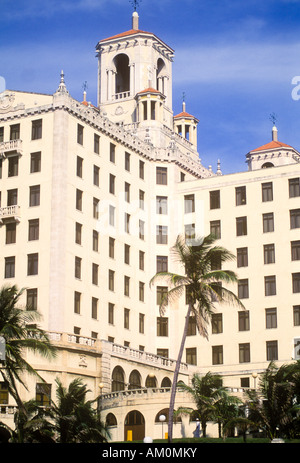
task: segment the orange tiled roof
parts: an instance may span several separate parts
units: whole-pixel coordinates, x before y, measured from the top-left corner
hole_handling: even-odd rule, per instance
[[[269,150],[284,147],[292,148],[291,146],[281,142],[277,141],[272,141],[268,143],[257,148],[253,150],[251,150],[251,152]]]
[[[192,115],[186,112],[182,112],[173,117],[176,118],[191,118],[196,119],[195,116]]]
[[[162,93],[157,90],[153,88],[149,87],[150,88],[145,89],[142,91],[138,92],[138,94],[145,93]]]
[[[145,31],[132,29],[131,30],[121,33],[118,34],[105,39],[103,39],[99,42],[104,42],[110,40],[118,38],[120,38],[136,34],[141,33],[145,34],[154,35],[150,33]]]

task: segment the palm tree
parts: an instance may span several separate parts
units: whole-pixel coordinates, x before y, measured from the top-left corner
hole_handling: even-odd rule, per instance
[[[53,415],[59,443],[79,443],[84,442],[93,443],[106,442],[110,436],[106,427],[101,421],[97,409],[93,407],[93,403],[97,401],[86,401],[86,396],[89,391],[80,378],[73,379],[68,388],[63,387],[61,382],[57,377],[56,381],[57,385],[57,404],[52,404]]]
[[[6,355],[5,362],[0,371],[4,381],[7,384],[9,392],[15,400],[19,408],[26,412],[25,408],[18,392],[17,382],[27,388],[22,378],[24,372],[37,376],[42,382],[43,380],[36,370],[28,363],[24,357],[24,353],[26,349],[50,359],[54,358],[56,354],[56,349],[51,343],[46,332],[39,328],[36,324],[41,318],[39,313],[27,307],[25,309],[18,306],[24,289],[19,290],[15,285],[12,286],[3,286],[0,290],[0,335],[5,339],[6,347]]]
[[[295,403],[299,398],[297,391],[299,392],[299,372],[300,362],[293,364],[277,367],[274,362],[270,362],[269,366],[262,374],[260,378],[258,390],[247,390],[249,413],[249,418],[264,429],[271,440],[277,437],[290,437],[299,426],[299,417],[297,413],[295,414]]]
[[[154,284],[158,279],[166,279],[168,283],[171,287],[162,299],[160,306],[160,314],[163,315],[169,302],[180,297],[185,291],[188,299],[188,307],[186,315],[182,339],[175,368],[171,392],[168,431],[168,440],[172,443],[173,418],[173,414],[178,376],[186,338],[190,315],[195,317],[197,328],[200,334],[208,339],[207,325],[215,309],[215,303],[220,302],[236,303],[244,307],[235,294],[222,286],[222,282],[229,283],[233,283],[237,281],[237,276],[233,271],[220,269],[222,264],[234,258],[233,254],[223,247],[215,245],[216,238],[211,235],[201,238],[195,238],[190,246],[187,244],[183,236],[178,236],[175,244],[172,248],[173,254],[178,261],[185,269],[185,274],[183,275],[167,272],[158,272],[150,281],[150,285]]]

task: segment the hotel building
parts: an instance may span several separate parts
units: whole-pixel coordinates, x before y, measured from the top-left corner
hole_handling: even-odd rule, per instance
[[[82,101],[76,101],[69,93],[63,72],[58,87],[53,95],[7,90],[0,94],[0,279],[1,285],[15,285],[26,289],[23,302],[42,313],[41,327],[47,331],[58,350],[57,360],[50,362],[27,353],[28,361],[44,376],[46,387],[31,377],[26,378],[28,389],[19,389],[24,401],[36,397],[46,404],[50,397],[55,400],[55,378],[59,377],[66,386],[76,377],[81,377],[91,391],[90,399],[101,395],[102,418],[107,420],[114,440],[126,440],[128,430],[133,431],[133,438],[161,437],[160,414],[167,413],[171,384],[187,307],[184,297],[169,306],[163,317],[159,313],[160,298],[167,289],[163,281],[150,288],[149,282],[157,271],[180,271],[169,250],[182,232],[188,237],[215,234],[221,244],[237,256],[228,266],[238,274],[238,283],[232,288],[246,306],[244,312],[234,306],[220,305],[210,321],[208,340],[200,337],[191,318],[180,375],[181,380],[188,384],[194,373],[204,374],[209,371],[223,375],[223,384],[242,397],[244,388],[256,387],[256,378],[274,359],[278,365],[300,358],[300,153],[292,147],[279,141],[276,126],[262,144],[246,153],[247,171],[223,176],[219,164],[215,172],[201,164],[197,148],[197,118],[188,113],[184,102],[181,114],[174,115],[172,108],[172,66],[174,51],[156,35],[139,29],[139,16],[134,12],[130,30],[99,41],[96,47],[98,62],[98,100],[95,106],[88,102],[85,93]],[[11,424],[15,405],[1,382],[0,419]],[[182,416],[182,422],[175,425],[174,438],[183,434],[191,436],[196,423]],[[195,407],[189,396],[179,389],[175,406]],[[217,431],[212,425],[208,432],[214,435]]]

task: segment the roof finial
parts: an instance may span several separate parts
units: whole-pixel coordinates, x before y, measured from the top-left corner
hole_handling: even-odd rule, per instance
[[[269,118],[272,123],[273,123],[272,134],[272,141],[278,141],[278,135],[276,125],[277,119],[277,115],[273,112],[270,116]]]
[[[67,90],[64,79],[64,73],[62,69],[60,76],[60,83],[57,91],[60,92],[68,93]]]
[[[134,11],[132,15],[132,29],[135,30],[139,30],[139,16],[136,10],[137,10],[137,6],[139,6],[139,3],[143,0],[129,0],[132,5],[134,9]]]
[[[185,96],[186,96],[185,92],[183,92],[182,97],[182,110],[184,113],[186,109]]]
[[[134,9],[135,12],[137,9],[137,8],[142,1],[143,0],[129,0],[129,1],[132,5]]]

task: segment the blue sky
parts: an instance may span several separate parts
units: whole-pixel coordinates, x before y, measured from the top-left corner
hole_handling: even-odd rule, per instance
[[[198,150],[204,166],[211,165],[215,169],[219,158],[223,173],[247,170],[245,155],[248,151],[270,141],[272,125],[269,119],[271,113],[276,113],[279,140],[300,149],[300,84],[300,35],[300,0],[142,0],[138,9],[140,20],[140,29],[154,33],[175,50],[173,69],[173,106],[175,114],[181,111],[183,91],[186,96],[186,110],[199,118],[198,133]],[[60,70],[64,70],[66,84],[71,95],[78,100],[82,100],[83,82],[88,82],[88,99],[96,104],[97,64],[94,48],[100,39],[131,29],[132,6],[128,0],[0,0],[0,81],[4,77],[7,89],[49,93],[54,93],[58,86]]]

